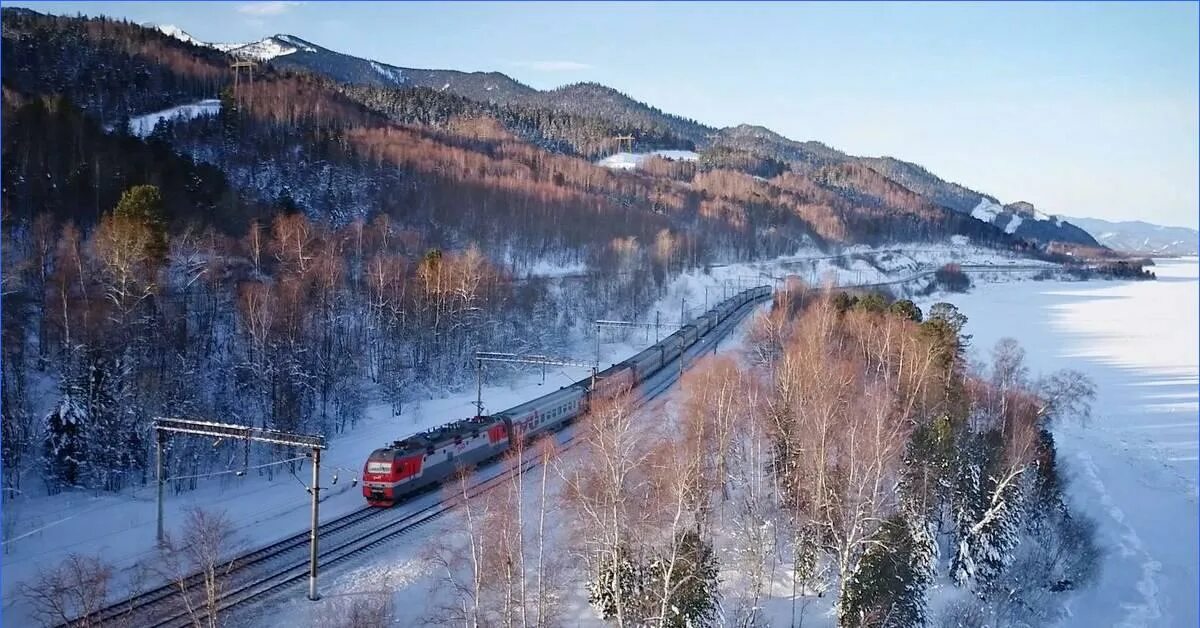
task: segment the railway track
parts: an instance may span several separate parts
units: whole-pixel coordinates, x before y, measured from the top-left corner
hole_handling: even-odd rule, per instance
[[[218,574],[222,595],[217,607],[221,614],[308,580],[309,566],[309,535],[307,531],[239,555],[222,565]],[[388,509],[365,507],[320,525],[319,563],[323,569],[339,564],[426,525],[455,507],[458,500],[446,498],[407,513],[404,506]],[[168,628],[191,626],[206,621],[206,588],[210,581],[203,573],[196,573],[106,607],[92,617],[90,625]],[[637,405],[641,406],[663,394],[676,381],[687,362],[707,352],[760,304],[761,300],[744,305],[703,336],[676,360],[664,365],[641,385]],[[482,493],[506,480],[507,476],[494,462],[486,466],[497,473],[479,481],[468,490],[469,498]],[[558,444],[561,452],[573,447],[575,437],[568,435]],[[522,464],[521,474],[539,465],[537,459]],[[422,494],[408,497],[405,507],[418,502]]]

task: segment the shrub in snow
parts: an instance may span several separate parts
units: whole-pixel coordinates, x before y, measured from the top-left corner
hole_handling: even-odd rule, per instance
[[[970,280],[957,264],[946,264],[935,272],[935,282],[948,292],[965,292],[970,288],[971,284]]]

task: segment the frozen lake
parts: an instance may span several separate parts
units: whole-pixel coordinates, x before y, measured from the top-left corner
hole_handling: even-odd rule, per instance
[[[973,357],[985,359],[999,338],[1015,337],[1026,350],[1033,375],[1067,367],[1085,372],[1095,381],[1098,389],[1091,420],[1085,425],[1065,425],[1057,431],[1059,454],[1070,476],[1073,505],[1097,519],[1108,555],[1098,585],[1077,595],[1067,626],[1196,626],[1200,620],[1197,606],[1198,518],[1197,514],[1198,448],[1198,267],[1196,259],[1160,260],[1154,270],[1160,279],[1152,282],[1032,282],[979,285],[971,293],[950,298],[969,319]]]

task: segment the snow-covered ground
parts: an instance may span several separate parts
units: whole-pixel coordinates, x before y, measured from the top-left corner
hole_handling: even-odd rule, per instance
[[[631,170],[638,168],[650,157],[656,156],[675,161],[696,161],[700,157],[696,152],[684,150],[657,150],[643,153],[620,152],[596,161],[597,165],[614,169]]]
[[[34,496],[8,501],[4,512],[7,540],[4,544],[2,589],[4,625],[21,625],[27,611],[18,587],[43,568],[56,565],[71,553],[98,555],[119,569],[114,590],[128,586],[138,563],[153,563],[155,556],[156,501],[152,483],[142,489],[117,495],[72,493],[52,497]],[[165,516],[168,532],[178,530],[189,507],[222,508],[236,523],[235,539],[229,541],[242,549],[262,545],[309,528],[309,500],[301,482],[279,472],[272,481],[251,471],[241,478],[231,473],[203,479],[199,489],[177,495],[167,494]],[[357,476],[366,457],[374,449],[417,432],[474,414],[474,391],[406,404],[399,416],[393,416],[389,404],[370,405],[364,418],[349,432],[333,437],[322,461],[323,485],[331,488],[322,495],[321,519],[329,520],[363,507],[361,487],[352,487],[349,478]],[[503,384],[483,386],[485,412],[499,411],[586,377],[589,369],[562,367],[546,371],[544,384],[541,373],[530,373]],[[601,362],[606,365],[626,359],[652,342],[639,333],[613,343],[606,335],[601,346]],[[592,357],[594,350],[591,340],[581,341],[578,355]],[[306,468],[301,475],[307,483],[310,472]],[[335,472],[340,482],[331,485]]]
[[[134,117],[129,120],[129,130],[131,134],[143,138],[150,135],[158,124],[164,120],[183,119],[190,119],[205,115],[215,115],[220,112],[222,102],[218,99],[206,99],[194,103],[173,107],[160,111]]]
[[[999,338],[1007,336],[1020,340],[1034,373],[1066,368],[1083,371],[1095,381],[1098,391],[1089,424],[1062,427],[1056,432],[1060,458],[1070,477],[1073,506],[1097,518],[1107,556],[1097,585],[1076,595],[1070,605],[1072,615],[1065,626],[1193,627],[1198,624],[1198,516],[1197,512],[1198,358],[1197,259],[1158,260],[1157,281],[1064,283],[1050,281],[977,286],[971,293],[933,299],[953,301],[969,319],[967,327],[976,356],[983,358]]]
[[[3,614],[10,623],[27,613],[17,587],[44,567],[56,565],[71,552],[102,556],[122,571],[113,588],[123,589],[134,564],[154,560],[155,496],[152,486],[121,495],[71,493],[52,497],[20,496],[6,504],[3,567]],[[922,244],[885,250],[853,248],[840,257],[810,249],[768,262],[719,265],[677,277],[664,290],[660,299],[643,307],[642,322],[653,322],[658,311],[666,335],[685,309],[689,317],[740,289],[774,281],[790,273],[815,282],[831,280],[842,284],[892,281],[939,267],[946,262],[1003,267],[1031,261],[972,246]],[[277,473],[273,482],[252,472],[241,478],[230,473],[200,480],[200,489],[167,497],[166,520],[169,531],[178,529],[189,506],[222,507],[236,522],[236,542],[244,547],[262,545],[308,528],[308,498],[298,480]],[[323,497],[321,514],[324,521],[362,507],[361,492],[346,480],[356,475],[368,453],[380,445],[421,430],[473,414],[474,394],[465,392],[405,405],[399,416],[393,416],[389,404],[372,405],[361,421],[346,433],[331,438],[331,447],[324,456],[325,485],[332,487]],[[548,371],[543,384],[540,373],[532,373],[505,383],[485,386],[483,399],[488,412],[507,408],[588,375],[585,369],[562,368]],[[603,332],[600,361],[604,366],[626,358],[654,341],[652,329],[618,333]],[[560,275],[577,270],[573,265],[544,264],[535,274]],[[593,356],[593,338],[581,336],[572,351],[575,356]],[[342,481],[331,486],[335,471]],[[996,278],[1014,276],[998,272]]]
[[[18,587],[43,569],[56,565],[72,553],[99,555],[119,570],[111,594],[114,598],[134,584],[138,565],[155,563],[156,506],[154,485],[149,486],[116,495],[104,493],[69,493],[52,497],[40,496],[19,497],[6,503],[2,590],[5,625],[19,625],[28,612]],[[272,481],[252,471],[241,477],[230,472],[200,480],[200,489],[166,497],[165,516],[167,531],[178,531],[189,507],[222,508],[236,523],[235,537],[229,544],[240,549],[263,545],[309,528],[309,501],[301,482],[278,472]],[[323,457],[323,485],[331,487],[322,497],[322,522],[362,508],[361,488],[352,487],[348,479],[357,476],[367,455],[377,447],[431,427],[474,414],[474,390],[406,404],[399,416],[393,416],[390,404],[371,405],[362,420],[344,434],[333,437]],[[720,300],[718,284],[730,275],[724,287],[731,295],[738,285],[730,273],[746,271],[737,266],[702,278],[685,276],[672,283],[659,301],[647,307],[643,321],[654,322],[654,310],[662,310],[663,337],[673,331],[684,299],[689,299],[688,317],[700,314],[704,305],[704,285],[712,285],[710,307]],[[483,386],[484,411],[497,412],[588,376],[588,369],[564,367],[547,370],[544,383],[540,372],[531,372],[502,384]],[[600,348],[601,367],[626,359],[655,341],[653,329],[602,333]],[[594,338],[579,338],[571,355],[589,359],[595,354]],[[757,284],[748,276],[741,278],[742,289]],[[335,473],[341,481],[332,486]]]
[[[296,603],[294,596],[284,592],[261,605],[233,616],[233,620],[267,628],[302,625],[320,625],[325,619],[336,615],[341,604],[361,597],[382,595],[391,599],[397,625],[421,625],[438,604],[450,603],[442,579],[443,571],[429,560],[428,551],[431,540],[457,534],[463,522],[452,514],[412,533],[353,564],[334,567],[324,572],[321,601]],[[569,582],[564,602],[563,616],[556,619],[563,625],[599,628],[608,624],[598,618],[587,602],[587,594],[580,582]],[[683,402],[683,395],[677,385],[641,408],[638,417],[668,422]],[[744,349],[746,336],[755,316],[751,314],[734,328],[716,347],[715,353],[737,355]],[[767,614],[785,618],[790,610],[790,598],[781,584],[773,591],[774,599],[768,601]],[[555,469],[549,474],[548,493],[556,494],[562,482],[560,464],[555,462]],[[531,495],[537,492],[538,473],[528,473],[524,481]],[[550,536],[567,532],[560,526],[550,525]],[[565,452],[561,460],[569,460],[574,452]],[[765,312],[765,305],[756,310]],[[829,610],[826,603],[821,610]]]

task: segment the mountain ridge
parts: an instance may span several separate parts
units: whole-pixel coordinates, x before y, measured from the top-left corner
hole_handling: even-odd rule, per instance
[[[680,116],[670,114],[608,86],[587,82],[571,84],[540,91],[499,72],[470,72],[408,68],[359,57],[329,49],[294,35],[279,33],[245,45],[205,45],[213,50],[228,50],[228,54],[258,59],[282,69],[318,74],[341,84],[375,85],[387,89],[423,88],[453,93],[478,102],[531,104],[546,107],[559,113],[592,115],[617,122],[617,126],[656,126],[694,145],[697,150],[729,149],[777,160],[793,171],[810,174],[832,166],[863,165],[946,208],[970,216],[976,204],[996,198],[955,183],[945,181],[922,166],[890,157],[861,157],[850,155],[817,141],[795,141],[763,126],[746,124],[717,128]],[[1058,221],[1041,221],[1035,241],[1042,243],[1056,240],[1092,246],[1097,243],[1084,231]],[[196,46],[196,39],[177,26],[157,27],[165,35]],[[711,167],[731,167],[719,162]],[[1005,230],[1006,224],[991,223]],[[681,148],[676,142],[670,148]]]
[[[1185,227],[1160,225],[1140,220],[1114,221],[1093,218],[1073,217],[1069,219],[1094,235],[1098,242],[1114,250],[1130,254],[1173,255],[1200,255],[1200,231]]]
[[[593,82],[573,83],[546,90],[538,90],[500,72],[471,72],[407,68],[331,50],[293,35],[277,34],[260,41],[281,40],[300,48],[272,57],[269,61],[282,67],[318,73],[341,83],[368,85],[402,89],[423,87],[452,93],[476,101],[497,104],[541,105],[568,114],[599,113],[603,117],[636,127],[658,126],[693,144],[696,149],[729,148],[780,161],[801,172],[809,172],[823,167],[856,163],[866,166],[943,206],[968,215],[982,200],[1000,204],[996,197],[941,178],[922,165],[889,156],[853,156],[816,140],[794,140],[764,126],[746,123],[720,128],[667,112],[632,97],[615,88]],[[1019,232],[1039,243],[1058,241],[1097,247],[1098,242],[1083,229],[1063,221],[1043,222],[1027,226]],[[251,55],[253,43],[230,51],[234,55]]]

